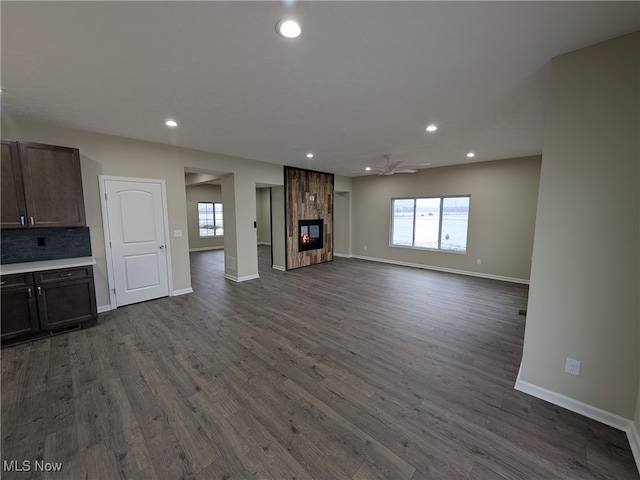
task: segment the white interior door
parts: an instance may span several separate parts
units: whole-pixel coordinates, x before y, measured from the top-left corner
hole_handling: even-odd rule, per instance
[[[166,296],[169,294],[169,255],[167,244],[165,201],[163,184],[160,180],[115,179],[103,178],[103,188],[105,195],[103,204],[106,209],[106,220],[108,224],[104,234],[108,236],[113,281],[112,300],[115,295],[115,305],[120,306]]]

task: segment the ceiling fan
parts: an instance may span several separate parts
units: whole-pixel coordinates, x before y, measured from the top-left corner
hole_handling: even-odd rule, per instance
[[[384,155],[384,157],[387,161],[387,165],[382,167],[367,167],[367,171],[377,172],[379,176],[380,175],[392,175],[398,173],[416,173],[419,167],[427,166],[431,164],[425,164],[417,166],[400,166],[401,162],[400,160],[390,161],[390,155]]]

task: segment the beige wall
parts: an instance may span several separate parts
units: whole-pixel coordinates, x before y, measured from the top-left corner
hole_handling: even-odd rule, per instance
[[[352,215],[352,200],[353,178],[335,175],[334,180],[334,253],[338,255],[350,256],[352,253],[352,248],[351,244],[352,238],[352,225],[351,221]]]
[[[351,255],[351,231],[350,227],[351,213],[351,193],[347,192],[336,192],[334,194],[334,253],[347,256]]]
[[[186,186],[187,215],[188,233],[188,244],[189,250],[201,250],[219,248],[223,248],[224,244],[224,237],[199,237],[198,202],[214,202],[218,203],[222,202],[222,197],[221,186],[215,185],[204,184],[202,185],[194,185]]]
[[[640,77],[638,73],[640,34],[636,33],[561,56],[553,60],[549,92],[528,312],[520,377],[521,381],[628,419],[634,419],[638,396],[640,296],[639,267],[639,157]],[[580,376],[564,374],[566,356],[582,361]]]
[[[391,176],[371,176],[353,178],[353,241],[352,248],[355,255],[432,267],[520,281],[526,283],[529,278],[541,157],[530,157],[422,170],[415,174],[399,174]],[[471,194],[468,236],[468,248],[466,254],[422,250],[390,246],[391,199],[396,197],[462,195]]]
[[[233,201],[231,218],[234,222],[229,221],[229,207],[225,202],[225,251],[229,240],[228,234],[234,230],[238,230],[234,244],[229,247],[237,258],[237,269],[231,276],[241,279],[257,274],[257,258],[256,235],[253,226],[256,213],[255,184],[283,185],[283,166],[152,143],[75,130],[36,124],[5,118],[2,123],[2,139],[29,141],[80,148],[87,225],[90,229],[93,255],[96,259],[95,274],[96,291],[98,306],[103,307],[109,304],[106,262],[100,200],[98,189],[98,175],[161,179],[165,180],[167,190],[169,231],[180,230],[188,233],[185,179],[185,168],[202,171],[228,172],[227,179],[230,189],[238,195],[237,201]],[[188,248],[188,234],[178,238],[171,236],[169,244],[173,274],[173,287],[176,292],[188,290],[191,286]],[[236,229],[231,228],[236,220]],[[168,135],[167,142],[172,142]]]
[[[257,240],[259,244],[271,244],[270,196],[270,192],[269,188],[258,188],[256,191],[256,208],[257,230]]]

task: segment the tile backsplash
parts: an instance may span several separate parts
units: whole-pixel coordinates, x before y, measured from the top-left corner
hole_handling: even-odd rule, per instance
[[[78,227],[76,228],[42,228],[8,229],[1,230],[0,254],[1,258],[0,263],[6,264],[50,260],[68,258],[92,256],[89,227]]]

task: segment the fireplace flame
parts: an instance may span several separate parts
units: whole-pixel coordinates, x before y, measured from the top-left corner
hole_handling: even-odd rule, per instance
[[[308,244],[312,241],[307,233],[302,233],[301,236],[301,243],[304,244]]]

